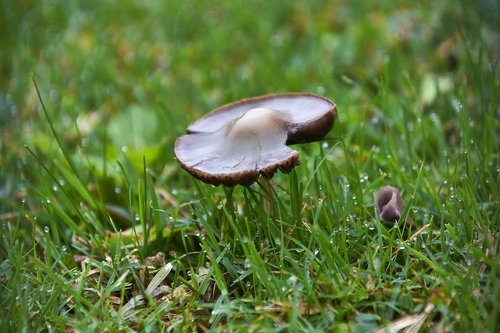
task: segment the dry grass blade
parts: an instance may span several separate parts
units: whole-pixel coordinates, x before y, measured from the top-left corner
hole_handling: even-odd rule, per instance
[[[428,303],[425,308],[420,314],[413,315],[409,315],[394,321],[388,325],[377,330],[376,333],[380,333],[395,332],[405,329],[404,332],[407,333],[417,333],[427,318],[434,308],[434,304]]]
[[[162,267],[159,271],[153,278],[146,289],[146,293],[153,297],[154,292],[163,281],[169,274],[173,267],[171,263],[169,263]],[[137,306],[144,304],[144,297],[141,295],[136,295],[129,300],[121,309],[121,314],[126,314]]]
[[[152,295],[154,291],[160,284],[168,275],[172,269],[173,267],[171,263],[168,263],[156,274],[148,286],[145,292],[151,295]]]

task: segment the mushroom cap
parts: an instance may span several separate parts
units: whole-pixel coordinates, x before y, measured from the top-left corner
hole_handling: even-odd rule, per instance
[[[393,223],[399,220],[404,209],[404,203],[400,194],[397,188],[390,186],[386,186],[379,190],[376,196],[376,204],[380,215],[380,219],[385,222]]]
[[[200,180],[215,185],[222,184],[232,186],[237,184],[248,185],[256,181],[260,173],[270,179],[278,169],[287,172],[299,163],[298,152],[290,148],[286,144],[304,143],[320,140],[330,131],[336,118],[336,107],[334,103],[321,96],[305,93],[281,93],[245,99],[219,107],[188,126],[187,133],[176,140],[175,147],[176,158],[181,167]]]

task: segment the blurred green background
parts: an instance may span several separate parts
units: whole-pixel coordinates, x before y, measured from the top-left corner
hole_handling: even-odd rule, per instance
[[[77,221],[64,235],[51,235],[79,254],[79,245],[70,234],[79,228],[91,235],[94,230],[100,235],[111,229],[102,207],[112,205],[117,215],[137,212],[136,188],[145,164],[156,190],[164,190],[158,219],[166,226],[171,217],[182,219],[178,203],[189,205],[201,195],[191,177],[176,165],[173,155],[173,144],[189,123],[220,105],[242,98],[277,92],[312,92],[333,100],[338,105],[338,118],[332,133],[321,144],[300,147],[302,163],[298,176],[313,183],[311,195],[323,196],[320,182],[336,189],[337,201],[329,203],[337,221],[344,226],[352,216],[373,220],[372,198],[377,188],[388,183],[401,185],[419,210],[412,215],[418,223],[437,223],[435,237],[440,240],[447,222],[457,228],[462,244],[477,244],[498,234],[498,223],[487,224],[493,231],[473,230],[479,215],[498,222],[499,141],[499,103],[500,4],[496,0],[422,1],[182,1],[122,0],[58,1],[0,0],[0,215],[3,230],[9,229],[27,248],[44,240],[42,226]],[[318,155],[330,148],[326,166],[314,175]],[[144,256],[170,250],[161,239]],[[121,230],[135,223],[132,215],[115,221]],[[99,248],[88,247],[81,253],[107,254],[109,243]],[[223,190],[203,187],[216,204]],[[33,80],[37,83],[49,117],[45,117]],[[302,214],[312,216],[315,204],[311,198]],[[476,306],[455,304],[463,316]],[[410,290],[406,294],[427,300],[430,290],[416,295]],[[499,310],[490,297],[484,308]],[[286,188],[285,176],[277,174],[277,183]],[[453,201],[455,191],[463,195],[463,202]],[[199,244],[194,240],[183,248],[191,250]],[[9,251],[0,247],[0,258],[6,258]],[[405,311],[415,310],[412,306],[401,305]],[[345,315],[351,320],[357,308]],[[64,155],[72,164],[69,172]],[[343,187],[345,197],[338,201]],[[47,208],[51,200],[56,208]],[[461,288],[450,286],[453,293]]]

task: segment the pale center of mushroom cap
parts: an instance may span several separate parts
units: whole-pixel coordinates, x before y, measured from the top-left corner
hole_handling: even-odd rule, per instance
[[[249,109],[238,118],[236,119],[227,126],[226,136],[233,139],[247,139],[255,137],[261,137],[272,136],[274,134],[285,132],[287,124],[286,114],[277,110],[261,107]]]

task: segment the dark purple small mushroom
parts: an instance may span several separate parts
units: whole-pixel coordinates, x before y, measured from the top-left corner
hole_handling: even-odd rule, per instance
[[[388,223],[394,223],[399,220],[404,209],[404,203],[401,196],[399,192],[395,187],[390,186],[386,186],[380,189],[376,195],[376,204],[379,214],[381,220]]]

